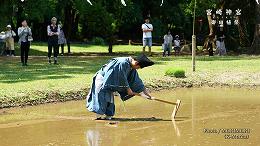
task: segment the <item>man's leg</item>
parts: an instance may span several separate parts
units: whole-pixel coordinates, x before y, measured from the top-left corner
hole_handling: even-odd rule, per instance
[[[24,62],[26,66],[27,64],[28,56],[30,45],[30,43],[28,42],[26,42],[25,47],[25,52],[24,50],[25,54],[25,61]]]
[[[24,64],[24,53],[25,55],[24,43],[22,41],[20,46],[21,54],[20,52],[21,62],[23,66]]]
[[[58,44],[55,44],[54,47],[54,64],[57,64],[59,51],[59,47]]]
[[[114,117],[115,111],[115,107],[114,103],[109,103],[108,102],[107,107],[105,115],[108,117],[106,117],[109,121],[112,117],[113,115]]]
[[[163,57],[165,57],[167,49],[167,44],[163,44]]]
[[[61,46],[62,56],[64,53],[64,44],[61,44]]]
[[[168,48],[168,56],[170,56],[171,48],[169,44],[167,50]]]
[[[51,63],[51,62],[52,48],[53,46],[51,41],[49,39],[48,46],[48,62]]]
[[[145,53],[145,48],[147,44],[147,41],[144,37],[143,40],[143,53]]]
[[[149,47],[149,56],[152,56],[151,47]]]
[[[151,52],[152,42],[152,38],[150,38],[146,41],[149,41],[147,42],[149,47],[149,56],[152,56],[152,50]]]
[[[163,52],[163,57],[165,57],[166,52],[165,48]]]

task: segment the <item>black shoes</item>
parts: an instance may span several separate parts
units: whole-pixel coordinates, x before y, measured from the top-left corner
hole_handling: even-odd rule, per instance
[[[54,60],[54,64],[57,65],[58,65],[58,64],[57,60]],[[48,63],[51,64],[51,60],[48,60]]]
[[[57,59],[57,57],[55,57],[54,60],[54,64],[57,65],[58,64]],[[51,64],[51,58],[49,56],[48,61],[48,63]]]

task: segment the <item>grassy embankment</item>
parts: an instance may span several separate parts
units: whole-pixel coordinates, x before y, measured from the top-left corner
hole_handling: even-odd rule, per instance
[[[59,58],[59,65],[48,65],[46,56],[47,54],[47,46],[40,44],[33,44],[30,51],[29,66],[23,68],[19,62],[19,57],[0,57],[0,108],[5,107],[24,105],[28,104],[31,105],[48,102],[72,100],[84,98],[86,95],[90,86],[92,77],[97,70],[112,57],[117,56],[121,56],[136,55],[141,53],[141,46],[115,46],[114,49],[115,54],[112,56],[105,55],[107,51],[107,46],[97,46],[75,45],[72,46],[72,50],[73,54],[70,56],[63,56]],[[138,71],[141,77],[149,88],[154,90],[159,89],[182,87],[216,86],[260,87],[260,56],[226,56],[222,57],[216,56],[215,57],[201,56],[197,57],[196,68],[197,72],[193,73],[191,69],[191,56],[185,56],[162,58],[160,54],[150,58],[156,62],[154,66]],[[186,72],[186,78],[175,78],[165,76],[165,71],[170,68],[176,68],[174,67],[184,69]],[[161,52],[161,48],[159,46],[152,49],[157,53]],[[16,51],[18,56],[20,51]]]

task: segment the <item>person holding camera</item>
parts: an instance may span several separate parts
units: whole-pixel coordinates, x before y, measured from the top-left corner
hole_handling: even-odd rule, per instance
[[[30,27],[28,25],[26,20],[23,20],[21,24],[22,24],[22,26],[18,28],[19,43],[21,51],[21,60],[22,66],[27,66],[28,55],[30,46],[30,41],[32,41],[32,33]]]

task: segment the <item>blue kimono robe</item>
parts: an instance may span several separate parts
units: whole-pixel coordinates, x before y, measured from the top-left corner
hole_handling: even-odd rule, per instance
[[[86,100],[87,100],[86,106],[89,111],[97,113],[102,115],[104,114],[108,116],[113,116],[115,112],[115,108],[113,92],[117,91],[120,95],[120,96],[123,101],[127,100],[133,96],[127,96],[127,88],[131,88],[133,92],[139,93],[143,91],[144,89],[144,85],[141,79],[140,79],[136,70],[131,68],[131,58],[129,57],[118,57],[120,58],[116,58],[112,59],[97,72],[93,78],[93,82],[90,90]]]

